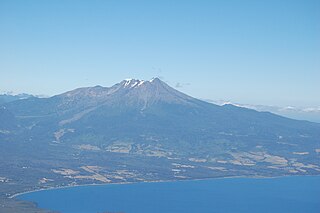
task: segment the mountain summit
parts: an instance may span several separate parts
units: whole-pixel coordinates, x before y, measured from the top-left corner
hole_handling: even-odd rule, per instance
[[[103,87],[99,86],[84,88],[77,89],[57,96],[68,102],[77,101],[88,102],[95,102],[93,103],[98,104],[129,105],[134,105],[143,109],[147,108],[149,106],[158,102],[161,102],[186,104],[190,103],[194,99],[176,90],[169,86],[158,78],[153,78],[148,81],[143,80],[129,79],[124,80],[118,83],[111,87]]]

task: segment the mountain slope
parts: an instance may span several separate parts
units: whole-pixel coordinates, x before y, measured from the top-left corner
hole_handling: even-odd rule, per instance
[[[7,151],[0,157],[3,163],[1,171],[6,171],[0,177],[6,177],[17,189],[32,187],[46,187],[64,184],[80,184],[89,183],[184,179],[247,175],[253,176],[308,175],[320,173],[320,124],[310,122],[293,120],[270,113],[228,105],[219,106],[196,99],[175,90],[156,77],[149,81],[129,79],[109,87],[97,86],[77,89],[49,98],[32,98],[5,103],[0,114],[0,148]],[[26,178],[19,178],[22,172]]]
[[[100,86],[76,89],[50,98],[32,98],[8,103],[4,106],[19,119],[20,123],[33,135],[33,131],[37,132],[37,137],[55,137],[55,132],[65,128],[76,130],[73,134],[69,134],[68,140],[77,143],[72,137],[78,138],[89,134],[105,138],[99,141],[103,144],[109,141],[108,137],[128,137],[135,141],[141,141],[140,135],[153,135],[161,138],[165,135],[170,141],[180,140],[182,136],[185,137],[183,146],[179,145],[182,151],[184,146],[188,147],[199,140],[211,140],[224,139],[236,141],[244,146],[262,145],[266,148],[278,146],[279,141],[289,141],[293,144],[298,144],[303,141],[314,143],[304,144],[306,148],[317,146],[320,138],[320,124],[303,121],[297,121],[266,112],[260,112],[231,105],[218,106],[188,96],[170,87],[159,79],[155,78],[149,81],[131,79],[125,80],[111,87],[104,87]]]

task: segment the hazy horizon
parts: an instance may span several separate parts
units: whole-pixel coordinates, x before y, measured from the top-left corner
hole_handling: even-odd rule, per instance
[[[195,98],[202,100],[220,105],[223,104],[239,104],[257,106],[283,107],[297,107],[301,108],[316,107],[320,107],[319,105],[315,104],[306,105],[302,104],[302,105],[298,103],[296,104],[275,103],[251,102],[236,101],[236,99],[232,100],[233,99],[222,99],[224,98],[211,99],[207,97],[200,97],[192,96]],[[15,92],[15,91],[4,90],[0,90],[0,95],[23,95],[23,94],[36,96],[37,97],[47,98],[62,94],[66,92],[80,88],[91,87],[99,86],[106,87],[111,87],[116,84],[119,83],[124,80],[131,79],[142,80],[147,81],[151,79],[126,78],[121,80],[110,85],[105,85],[97,84],[82,86],[77,87],[57,93],[53,94],[37,93],[31,93],[24,91]],[[174,88],[179,91],[183,92],[189,95],[191,95],[183,91],[183,87],[188,86],[191,84],[183,85],[178,82],[174,84],[168,81],[164,80],[160,77],[161,81],[162,80],[170,86]],[[157,77],[153,77],[151,78],[155,78]]]

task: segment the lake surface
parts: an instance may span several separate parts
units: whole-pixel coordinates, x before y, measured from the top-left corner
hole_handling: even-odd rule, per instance
[[[94,213],[98,212],[119,213],[320,213],[320,176],[300,176],[298,177],[289,177],[258,179],[248,178],[231,178],[194,181],[166,182],[104,185],[94,186],[84,186],[50,190],[41,191],[29,193],[18,196],[21,199],[36,202],[40,207],[58,211],[65,213]]]

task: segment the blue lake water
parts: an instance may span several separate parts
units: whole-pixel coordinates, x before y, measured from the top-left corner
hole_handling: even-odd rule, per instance
[[[248,178],[238,178],[216,179],[196,181],[165,182],[110,185],[88,186],[84,186],[50,190],[41,191],[29,193],[18,196],[21,199],[36,202],[40,207],[58,211],[65,213],[97,213],[95,212],[122,213],[320,213],[320,176],[300,176],[298,177],[289,177],[258,179]]]

